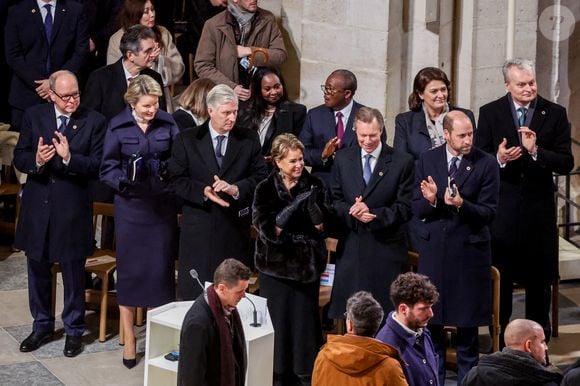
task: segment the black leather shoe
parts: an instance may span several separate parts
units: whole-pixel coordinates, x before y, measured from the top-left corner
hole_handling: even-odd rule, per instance
[[[53,335],[53,331],[43,332],[38,332],[34,331],[20,344],[20,352],[29,352],[34,351],[41,347],[44,344],[50,341]]]
[[[67,335],[66,337],[65,346],[63,351],[65,356],[68,357],[74,357],[81,353],[83,348],[82,341],[82,336],[71,336]]]
[[[136,360],[136,358],[131,359],[127,359],[123,358],[122,361],[123,361],[123,365],[128,369],[131,369],[135,367],[137,363]]]

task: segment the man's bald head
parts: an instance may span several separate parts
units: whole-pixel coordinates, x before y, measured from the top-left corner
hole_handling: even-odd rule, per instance
[[[508,324],[504,333],[504,340],[506,347],[515,350],[527,352],[538,362],[545,365],[545,353],[547,350],[547,346],[545,342],[545,337],[543,329],[537,322],[525,319],[515,319]]]

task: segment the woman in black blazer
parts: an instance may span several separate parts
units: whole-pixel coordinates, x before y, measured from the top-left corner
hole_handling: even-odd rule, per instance
[[[182,131],[190,127],[194,127],[202,125],[209,117],[207,110],[206,98],[208,93],[216,84],[211,80],[206,78],[199,78],[195,80],[183,91],[178,100],[179,106],[173,114],[173,118],[174,118],[180,131]]]
[[[259,136],[263,154],[267,162],[271,162],[270,152],[273,139],[284,131],[298,136],[306,118],[306,106],[288,100],[284,80],[279,70],[273,67],[264,67],[258,69],[253,76],[251,86],[251,98],[246,102],[241,102],[237,125],[257,131]]]
[[[469,110],[450,105],[450,82],[445,72],[438,68],[432,67],[427,67],[420,70],[415,77],[413,84],[413,90],[408,99],[410,111],[397,115],[395,122],[394,148],[410,154],[417,160],[422,152],[445,143],[442,124],[444,116],[451,110],[461,110],[469,117],[475,130],[476,125],[473,113]]]

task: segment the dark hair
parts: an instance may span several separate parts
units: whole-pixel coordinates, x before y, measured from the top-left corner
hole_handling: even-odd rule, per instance
[[[216,269],[214,273],[213,283],[216,288],[218,284],[224,284],[228,287],[232,287],[237,285],[240,280],[248,281],[251,275],[251,270],[245,265],[239,261],[232,258],[228,258],[221,263]]]
[[[355,75],[355,74],[348,70],[344,69],[338,69],[334,71],[328,76],[339,76],[343,78],[344,82],[344,89],[346,90],[351,90],[351,94],[353,97],[357,89],[357,79]]]
[[[267,104],[262,95],[261,88],[261,84],[264,77],[271,74],[276,75],[279,79],[283,89],[282,96],[278,102],[278,106],[282,103],[288,100],[286,87],[284,79],[279,69],[275,67],[260,67],[254,74],[250,86],[251,96],[244,109],[243,118],[247,127],[257,131],[260,124],[266,112]]]
[[[155,39],[155,35],[153,31],[149,28],[139,24],[137,24],[127,29],[122,36],[120,43],[120,50],[122,54],[123,58],[127,58],[127,54],[129,51],[138,54],[140,51],[140,41],[147,39]]]
[[[346,309],[347,317],[352,323],[355,335],[370,337],[374,337],[379,328],[383,318],[384,312],[380,304],[374,298],[371,293],[364,291],[359,291],[352,295],[347,301]]]
[[[438,302],[439,294],[435,286],[430,281],[428,277],[424,275],[411,272],[407,272],[399,275],[392,283],[390,287],[390,296],[392,302],[396,309],[401,304],[405,304],[411,307],[420,301],[430,304]]]
[[[420,111],[422,108],[422,101],[419,95],[424,92],[426,87],[430,82],[435,80],[442,81],[446,86],[448,90],[448,101],[451,100],[451,93],[450,82],[444,71],[435,67],[427,67],[420,70],[415,77],[413,83],[413,90],[408,99],[409,109],[413,111]]]
[[[154,10],[155,8],[154,0],[124,0],[123,5],[119,13],[118,18],[118,24],[123,30],[127,31],[131,27],[135,25],[139,24],[144,12],[146,1],[151,1]],[[163,42],[161,36],[161,32],[156,22],[155,25],[151,28],[155,34],[155,39],[159,44],[162,49],[163,47]]]

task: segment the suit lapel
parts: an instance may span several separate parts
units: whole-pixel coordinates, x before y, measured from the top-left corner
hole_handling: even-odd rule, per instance
[[[459,165],[457,172],[455,176],[455,181],[458,188],[461,188],[465,181],[466,181],[473,170],[473,163],[469,154],[464,156],[463,156]]]
[[[355,137],[355,133],[353,129],[353,125],[356,114],[360,107],[359,103],[353,102],[353,106],[348,120],[346,124],[343,139],[343,147],[350,147],[354,143]]]
[[[384,144],[382,149],[368,184],[364,191],[363,200],[373,191],[378,184],[388,172],[389,169],[392,162],[392,153],[388,152],[386,147]],[[359,160],[359,164],[363,162]],[[362,165],[361,168],[362,171]]]
[[[236,128],[234,128],[228,136],[227,146],[222,165],[219,171],[219,177],[223,176],[228,169],[233,165],[242,146],[241,141],[237,138],[236,133]]]
[[[218,168],[217,161],[215,157],[215,151],[214,151],[210,133],[209,132],[209,128],[207,122],[200,128],[200,130],[197,134],[197,141],[195,141],[195,145],[200,153],[202,161],[206,164],[209,171],[212,175],[218,174]]]
[[[70,119],[65,132],[65,135],[69,143],[71,143],[73,139],[79,132],[84,126],[86,122],[85,117],[79,114],[73,114]]]
[[[499,116],[511,116],[513,124],[506,134],[506,136],[508,143],[508,147],[521,145],[520,136],[518,131],[519,127],[517,115],[513,106],[513,103],[508,93],[505,98],[505,102],[499,105],[501,111],[497,112]]]
[[[412,127],[421,135],[426,137],[429,141],[431,144],[431,138],[430,136],[427,128],[425,114],[423,110],[420,111],[415,113],[412,117]]]
[[[64,1],[57,0],[54,16],[54,21],[52,30],[52,34],[50,38],[50,44],[52,45],[66,17],[67,13],[66,5]]]
[[[50,144],[52,140],[55,136],[54,132],[57,130],[56,119],[56,115],[54,106],[53,102],[45,104],[46,116],[45,114],[46,119],[42,119],[42,133],[43,139],[45,144]]]
[[[538,96],[534,112],[534,114],[530,123],[530,129],[537,133],[541,130],[548,115],[548,111],[547,107],[542,97]]]
[[[46,36],[46,33],[44,27],[44,20],[40,11],[37,2],[34,0],[32,0],[28,3],[30,3],[30,11],[31,19],[32,23],[36,25],[36,27],[39,31],[40,36]]]
[[[352,180],[347,182],[354,185],[354,191],[358,192],[362,195],[365,190],[365,185],[362,170],[361,151],[359,146],[354,146],[343,151],[348,151],[348,172],[345,173],[345,175],[350,176],[355,176]]]

